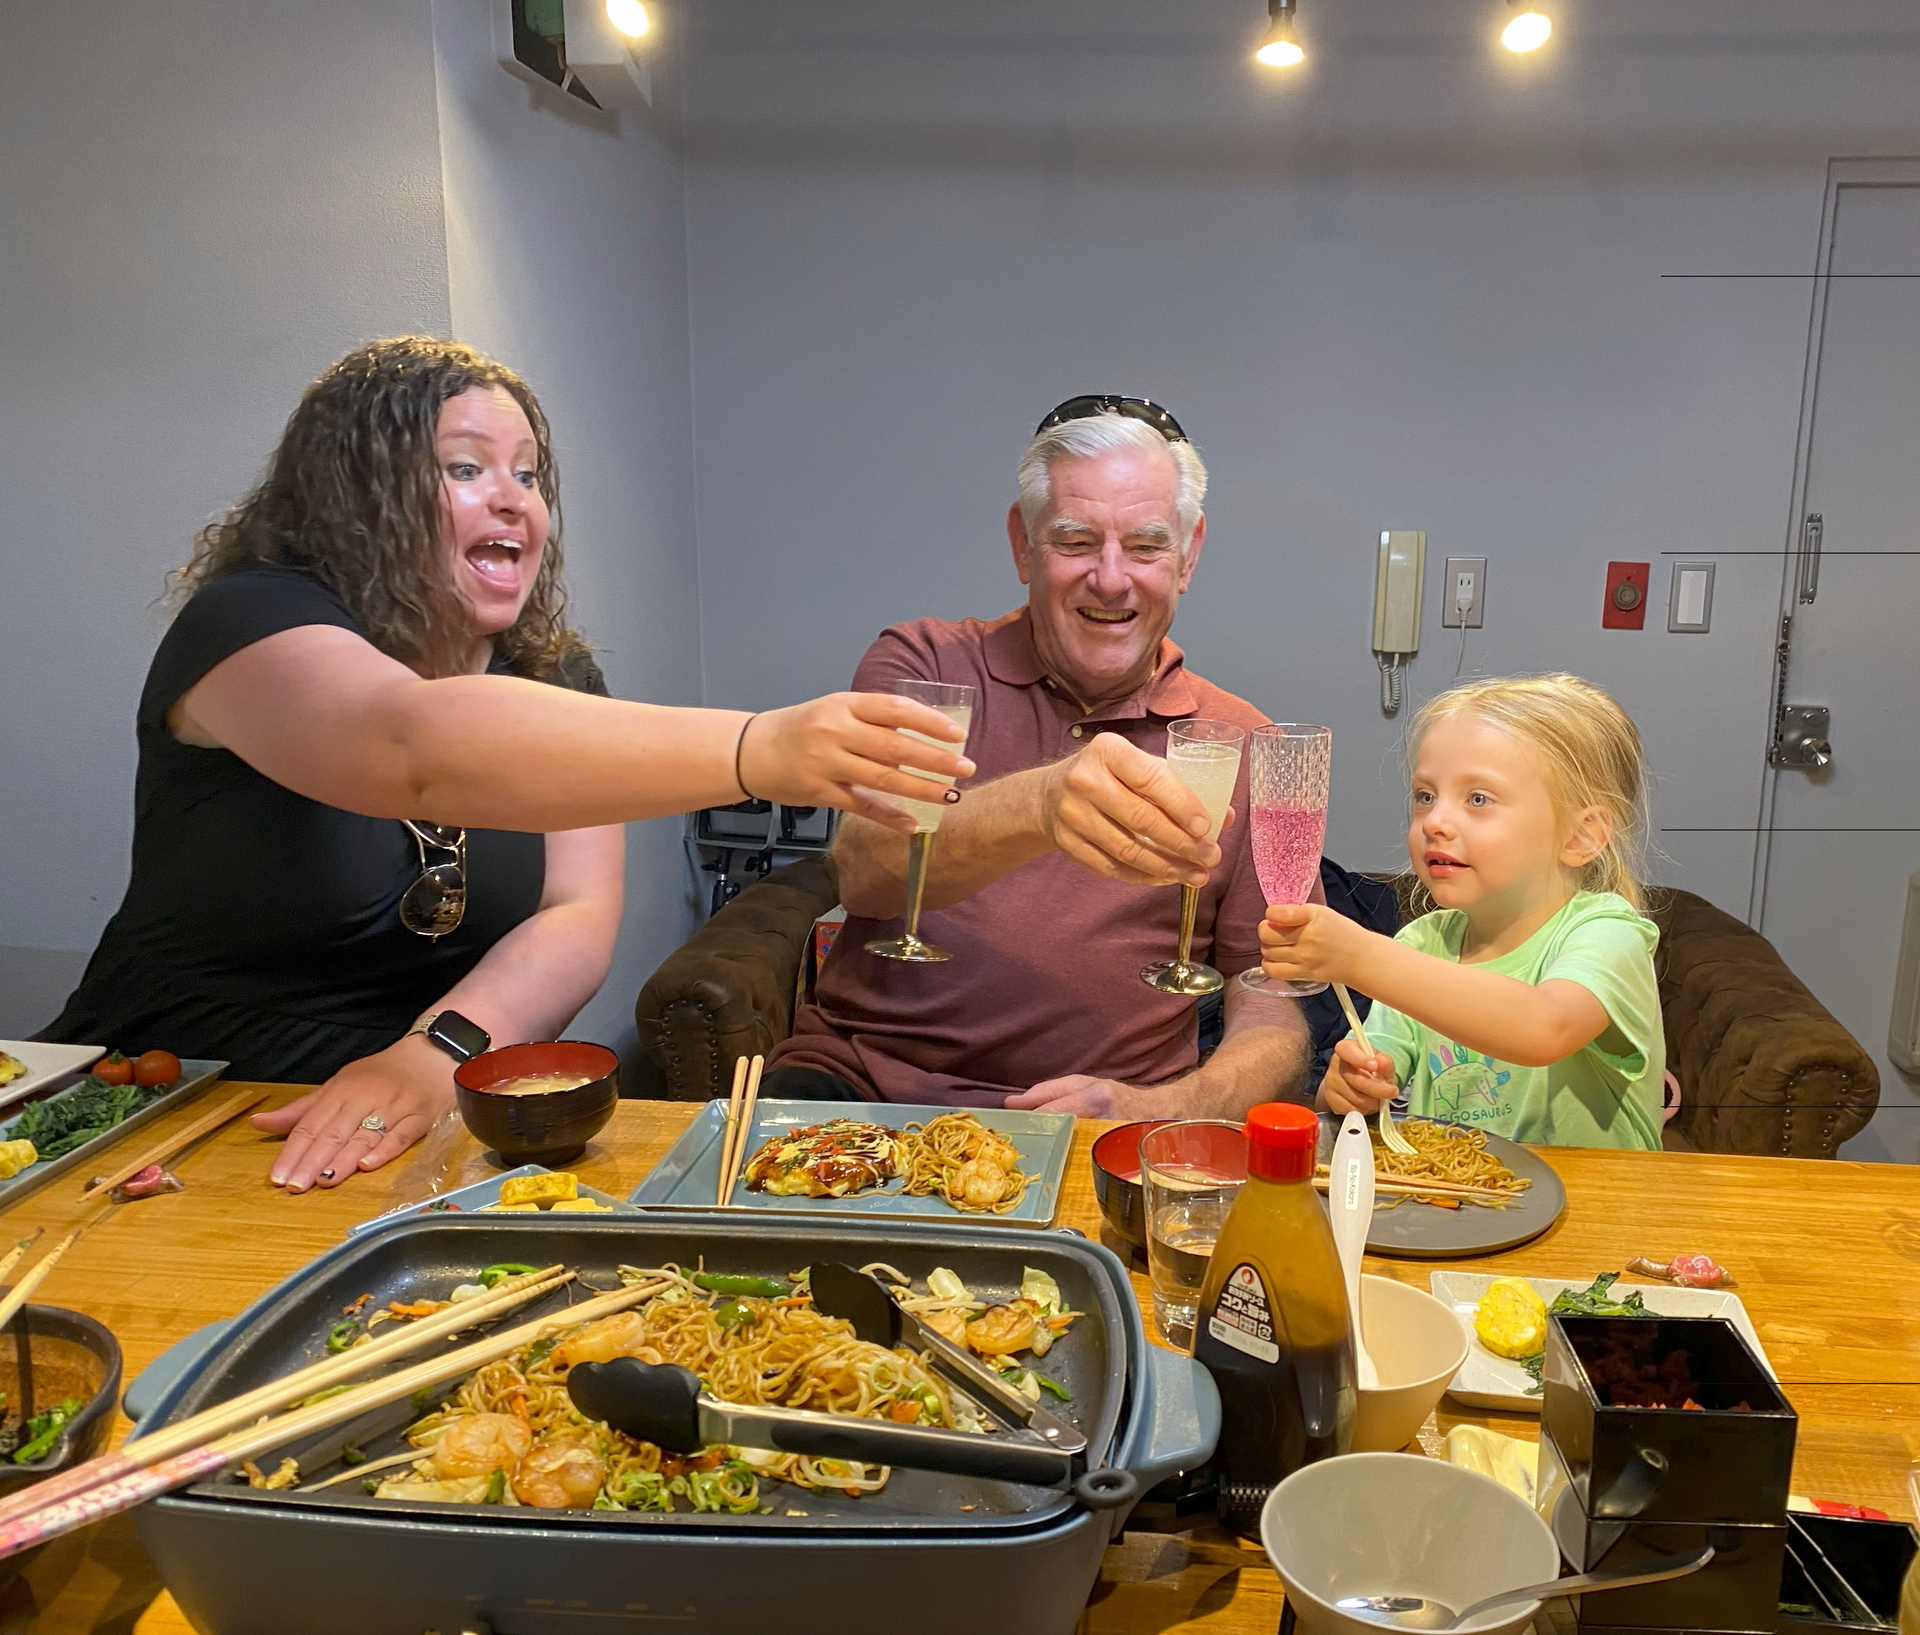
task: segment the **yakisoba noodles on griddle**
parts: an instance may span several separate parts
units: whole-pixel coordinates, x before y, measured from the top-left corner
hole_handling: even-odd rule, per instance
[[[974,1405],[943,1383],[914,1353],[858,1340],[849,1322],[816,1312],[803,1289],[788,1297],[726,1296],[698,1287],[682,1268],[620,1268],[624,1282],[658,1284],[658,1292],[638,1306],[550,1338],[480,1369],[446,1404],[408,1428],[411,1468],[384,1478],[374,1490],[380,1497],[569,1508],[754,1512],[761,1506],[763,1477],[854,1496],[879,1490],[890,1476],[886,1466],[741,1447],[715,1446],[690,1457],[670,1454],[580,1415],[566,1389],[571,1366],[626,1356],[687,1367],[719,1400],[748,1406],[773,1405],[962,1430],[984,1428]]]
[[[1421,1119],[1396,1120],[1396,1126],[1415,1149],[1413,1155],[1400,1154],[1385,1146],[1373,1131],[1375,1174],[1403,1182],[1436,1181],[1506,1194],[1505,1199],[1435,1195],[1418,1201],[1470,1203],[1489,1208],[1506,1208],[1532,1186],[1532,1180],[1518,1176],[1487,1149],[1485,1132]],[[1379,1208],[1394,1207],[1408,1195],[1379,1199]]]

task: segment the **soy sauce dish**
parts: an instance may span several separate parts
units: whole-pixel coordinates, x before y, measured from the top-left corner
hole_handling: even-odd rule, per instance
[[[578,1158],[591,1138],[609,1122],[617,1097],[617,1055],[605,1046],[583,1041],[552,1041],[509,1046],[484,1053],[461,1064],[454,1072],[457,1102],[464,1124],[504,1168],[532,1163],[552,1166]],[[575,1081],[562,1088],[536,1088],[528,1080]]]

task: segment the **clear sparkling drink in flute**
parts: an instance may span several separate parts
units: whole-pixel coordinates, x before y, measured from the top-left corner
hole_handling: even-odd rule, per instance
[[[930,802],[892,795],[884,797],[914,816],[917,832],[932,833],[939,829],[946,807],[945,802]],[[971,705],[931,706],[966,732],[970,731]],[[940,743],[928,735],[902,727],[903,735],[958,753],[964,749],[964,744]],[[916,769],[901,768],[931,781],[949,785],[957,781],[952,778]]]
[[[1239,745],[1226,743],[1174,740],[1169,743],[1167,757],[1169,767],[1200,801],[1210,821],[1208,840],[1218,840],[1230,804],[1241,758]]]

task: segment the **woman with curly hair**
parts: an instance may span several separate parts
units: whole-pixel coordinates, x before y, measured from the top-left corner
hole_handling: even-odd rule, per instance
[[[604,980],[621,916],[623,822],[734,802],[745,796],[854,810],[904,832],[913,820],[868,793],[942,798],[903,767],[966,777],[972,763],[895,729],[953,739],[944,717],[893,695],[842,694],[756,715],[615,701],[567,617],[561,575],[558,479],[546,421],[532,391],[510,370],[455,342],[405,337],[368,344],[326,371],[304,394],[258,487],[201,535],[180,580],[184,600],[153,661],[136,716],[139,754],[131,883],[74,993],[44,1038],[166,1046],[182,1056],[228,1058],[233,1078],[319,1083],[319,1090],[254,1122],[288,1137],[271,1179],[295,1192],[382,1165],[417,1140],[452,1101],[451,1062],[432,1019],[454,1011],[502,1042],[555,1037]]]

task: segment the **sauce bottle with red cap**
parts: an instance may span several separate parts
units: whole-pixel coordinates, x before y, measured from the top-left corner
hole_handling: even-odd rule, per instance
[[[1350,1451],[1357,1398],[1355,1361],[1342,1271],[1327,1214],[1312,1187],[1320,1122],[1313,1110],[1290,1102],[1257,1105],[1247,1114],[1248,1175],[1213,1250],[1199,1300],[1194,1355],[1213,1375],[1222,1400],[1222,1432],[1214,1461],[1222,1520],[1239,1531],[1257,1536],[1260,1510],[1271,1488],[1306,1463]]]

